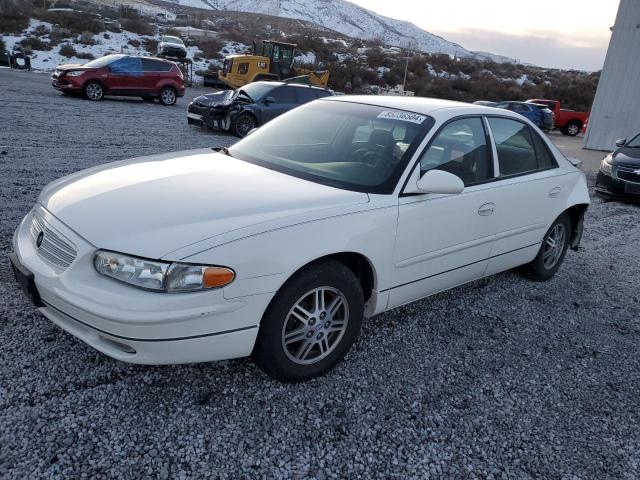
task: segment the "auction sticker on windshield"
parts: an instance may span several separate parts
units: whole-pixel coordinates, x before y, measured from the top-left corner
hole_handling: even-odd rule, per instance
[[[377,118],[406,121],[418,124],[422,124],[427,117],[423,115],[418,114],[409,112],[397,111],[382,111],[377,117]]]

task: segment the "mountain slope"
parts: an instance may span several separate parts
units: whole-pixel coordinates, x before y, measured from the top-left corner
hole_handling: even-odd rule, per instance
[[[406,47],[428,53],[442,53],[466,57],[474,56],[474,54],[457,44],[425,31],[409,22],[386,17],[344,0],[262,0],[258,2],[254,0],[166,0],[176,4],[200,8],[249,12],[306,20],[355,38],[378,39],[389,45]]]

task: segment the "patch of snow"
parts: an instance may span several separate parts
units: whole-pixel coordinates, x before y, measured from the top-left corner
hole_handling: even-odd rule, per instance
[[[312,64],[316,62],[316,57],[315,53],[311,52],[307,52],[305,53],[298,53],[295,58],[295,62],[297,63],[304,64]]]

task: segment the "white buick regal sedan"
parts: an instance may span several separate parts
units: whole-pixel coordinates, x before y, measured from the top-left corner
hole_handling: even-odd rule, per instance
[[[51,321],[103,353],[120,360],[144,364],[175,364],[251,356],[266,373],[281,381],[300,381],[320,375],[338,364],[356,339],[363,319],[466,282],[517,267],[532,280],[548,280],[557,271],[569,247],[578,248],[589,197],[584,175],[527,119],[506,110],[424,98],[342,96],[315,101],[284,114],[228,149],[199,150],[160,155],[109,164],[70,175],[48,185],[15,233],[11,258],[17,281],[36,306]]]

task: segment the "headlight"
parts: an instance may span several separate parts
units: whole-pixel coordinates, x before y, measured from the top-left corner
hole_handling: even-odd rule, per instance
[[[199,291],[204,289],[219,288],[231,283],[235,277],[235,271],[225,267],[162,262],[144,259],[113,252],[100,250],[96,254],[94,260],[94,266],[99,273],[112,278],[137,287],[156,291],[177,292]]]
[[[69,71],[71,72],[67,72],[65,76],[70,77],[77,77],[83,74],[85,72],[83,71]]]
[[[613,176],[613,167],[611,163],[610,163],[612,159],[612,155],[610,154],[609,154],[602,160],[600,168],[600,171],[607,175],[612,176]]]

